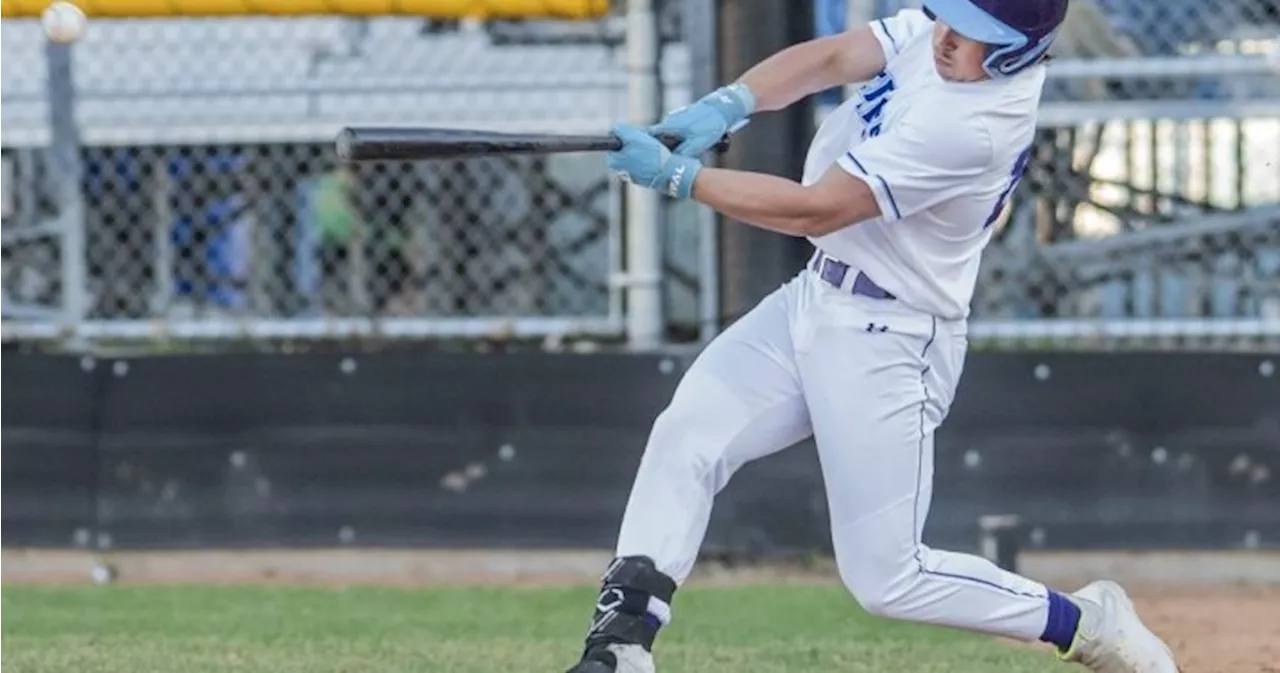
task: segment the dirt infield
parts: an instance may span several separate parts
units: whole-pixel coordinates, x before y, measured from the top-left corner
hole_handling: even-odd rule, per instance
[[[1263,587],[1231,587],[1136,591],[1134,598],[1149,625],[1175,649],[1185,673],[1280,673],[1280,585]]]
[[[177,583],[392,584],[410,586],[511,583],[595,583],[610,554],[603,551],[425,551],[340,549],[334,550],[286,551],[123,553],[100,557],[84,552],[3,550],[4,583],[90,583],[92,569],[98,560],[108,563],[121,583]],[[1176,649],[1185,673],[1280,673],[1280,553],[1150,554],[1027,554],[1022,560],[1022,572],[1036,579],[1070,590],[1094,577],[1109,577],[1126,585],[1150,625]],[[731,568],[708,563],[700,565],[691,581],[699,584],[796,583],[836,583],[837,575],[827,560],[807,563]]]

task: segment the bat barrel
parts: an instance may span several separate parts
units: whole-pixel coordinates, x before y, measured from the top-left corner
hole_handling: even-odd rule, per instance
[[[541,154],[615,150],[622,145],[613,135],[514,134],[475,130],[450,129],[346,127],[338,135],[334,144],[338,158],[345,161],[392,160],[422,160],[520,154]]]
[[[590,135],[507,133],[479,130],[398,127],[346,127],[339,132],[335,141],[335,153],[340,160],[348,162],[391,160],[425,160],[503,155],[614,151],[621,148],[622,142],[612,134]],[[658,139],[673,150],[681,140],[675,136],[663,136]],[[727,146],[727,137],[713,149],[723,151]]]

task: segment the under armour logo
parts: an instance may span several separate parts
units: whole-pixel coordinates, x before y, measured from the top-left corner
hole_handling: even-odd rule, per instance
[[[874,323],[868,323],[866,328],[866,332],[871,333],[884,333],[889,329],[889,325],[878,325]]]

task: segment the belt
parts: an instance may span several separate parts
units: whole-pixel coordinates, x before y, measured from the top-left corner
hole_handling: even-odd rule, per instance
[[[809,267],[825,282],[839,289],[845,289],[845,282],[852,267],[847,264],[829,256],[819,250],[815,252]],[[849,290],[852,294],[876,299],[889,300],[897,299],[894,295],[881,287],[862,271],[858,271]]]

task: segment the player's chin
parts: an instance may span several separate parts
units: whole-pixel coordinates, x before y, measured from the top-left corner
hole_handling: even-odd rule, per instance
[[[967,75],[956,72],[954,68],[935,63],[935,67],[941,79],[948,82],[957,83],[966,83],[977,82],[986,78],[982,75]]]

